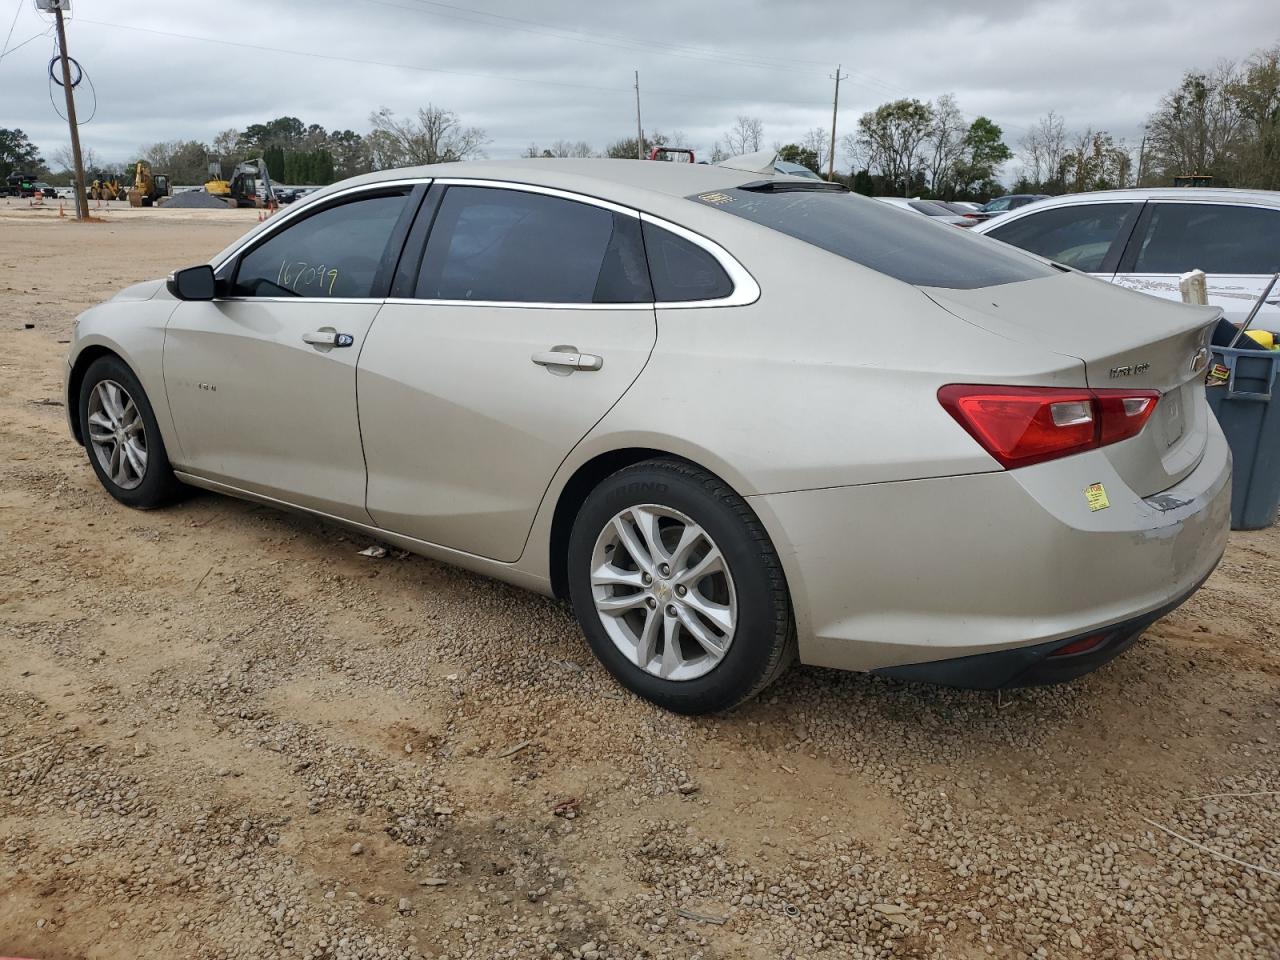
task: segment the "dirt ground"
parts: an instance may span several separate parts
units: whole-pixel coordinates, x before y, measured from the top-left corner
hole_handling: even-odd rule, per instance
[[[621,691],[590,656],[568,612],[558,604],[417,558],[362,558],[367,541],[303,517],[204,494],[157,513],[130,512],[106,496],[66,429],[60,389],[65,343],[74,314],[126,284],[206,259],[257,220],[253,211],[104,211],[105,223],[82,224],[0,205],[0,893],[0,954],[39,958],[740,958],[942,957],[1278,958],[1280,950],[1280,529],[1234,534],[1224,562],[1202,591],[1114,664],[1073,685],[992,697],[799,667],[761,699],[721,718],[685,719],[663,713]]]

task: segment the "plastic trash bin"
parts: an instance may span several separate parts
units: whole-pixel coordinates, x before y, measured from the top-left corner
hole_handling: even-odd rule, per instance
[[[1260,529],[1272,525],[1280,505],[1280,352],[1213,346],[1214,361],[1225,365],[1230,371],[1226,384],[1206,387],[1208,400],[1224,432],[1233,455],[1231,527],[1240,530]]]

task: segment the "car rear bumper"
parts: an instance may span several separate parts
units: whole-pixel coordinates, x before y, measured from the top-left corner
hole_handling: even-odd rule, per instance
[[[1074,662],[1084,672],[1123,649],[1151,622],[1189,596],[1212,572],[1226,548],[1230,510],[1230,453],[1215,419],[1209,418],[1207,447],[1198,466],[1176,486],[1143,499],[1126,486],[1101,450],[1018,470],[758,496],[749,498],[777,545],[796,609],[801,662],[843,669],[884,672],[909,666],[915,676],[949,682],[942,662],[1010,651],[1022,651],[999,668],[1006,676],[993,687],[1015,682],[1025,669],[1067,643],[1108,630],[1114,634],[1090,657]],[[1085,489],[1102,482],[1111,506],[1091,511]],[[1067,657],[1052,666],[1065,673]]]
[[[1089,673],[1118,656],[1135,644],[1149,626],[1182,604],[1202,584],[1203,580],[1190,590],[1159,609],[1100,630],[1092,630],[1080,636],[989,653],[876,669],[873,673],[895,679],[961,688],[990,690],[1047,685],[1069,681]]]

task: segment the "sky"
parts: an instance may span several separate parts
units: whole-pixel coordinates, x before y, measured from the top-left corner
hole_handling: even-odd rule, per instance
[[[529,144],[585,140],[597,149],[636,132],[633,71],[638,70],[645,132],[681,130],[694,148],[707,153],[741,113],[763,120],[765,146],[793,141],[815,126],[831,125],[834,70],[843,67],[836,137],[854,130],[861,113],[903,95],[927,100],[950,91],[966,115],[994,118],[1014,149],[1036,119],[1051,109],[1064,117],[1068,130],[1103,129],[1136,145],[1146,117],[1187,68],[1210,66],[1280,42],[1280,4],[1275,0],[1025,0],[851,2],[847,0],[648,0],[620,3],[561,0],[218,0],[213,4],[146,0],[73,0],[67,45],[90,79],[77,90],[82,142],[105,161],[132,161],[142,144],[175,139],[211,140],[217,132],[288,114],[329,128],[367,130],[369,113],[383,106],[403,115],[428,102],[450,109],[492,138],[485,151],[492,158],[519,156]],[[0,127],[21,127],[47,158],[69,142],[66,125],[52,106],[47,69],[53,50],[51,21],[28,0],[0,0],[0,37],[13,26],[0,67]]]

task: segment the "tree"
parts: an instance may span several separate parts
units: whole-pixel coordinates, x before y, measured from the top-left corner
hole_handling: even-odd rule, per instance
[[[820,159],[814,151],[793,143],[781,146],[777,150],[778,160],[799,164],[804,166],[816,173],[820,173]]]
[[[638,151],[637,141],[635,137],[628,137],[612,142],[606,147],[605,156],[612,158],[631,159],[636,159]],[[678,134],[673,135],[678,141],[656,130],[645,136],[645,158],[655,148],[670,146],[678,146],[683,140],[683,134]]]
[[[724,135],[724,148],[730,156],[752,153],[760,150],[763,140],[763,123],[759,118],[742,115],[736,117],[734,125]]]
[[[1240,143],[1236,167],[1232,174],[1232,182],[1238,185],[1271,190],[1280,189],[1280,43],[1270,49],[1255,53],[1246,64],[1242,74],[1230,85],[1230,94],[1237,105],[1241,123]]]
[[[821,174],[825,172],[830,158],[830,131],[824,127],[815,127],[807,131],[801,138],[800,145],[802,149],[812,152],[816,159],[818,165],[816,171]]]
[[[952,94],[944,94],[931,104],[932,119],[926,140],[925,171],[929,191],[934,196],[954,197],[956,188],[956,171],[965,154],[965,139],[969,128]]]
[[[334,130],[329,133],[326,147],[332,158],[334,179],[343,179],[370,171],[371,167],[368,149],[363,136],[348,129],[340,131]]]
[[[193,140],[176,140],[149,144],[138,149],[140,159],[148,162],[154,173],[168,175],[174,184],[192,184],[203,183],[207,176],[209,149],[205,143]],[[131,180],[133,174],[132,165],[125,176]]]
[[[882,105],[859,119],[857,146],[867,156],[870,170],[878,170],[889,189],[905,194],[911,192],[922,176],[923,164],[922,151],[933,124],[933,111],[930,105],[915,99],[902,99]]]
[[[369,115],[373,130],[367,139],[370,146],[370,158],[375,169],[399,166],[447,162],[484,157],[483,146],[490,141],[483,129],[476,127],[463,127],[457,114],[452,111],[429,104],[412,117],[404,120],[399,119],[386,107]]]
[[[1051,110],[1047,115],[1039,119],[1034,127],[1026,134],[1021,142],[1023,168],[1022,177],[1036,191],[1062,193],[1062,165],[1067,149],[1067,136],[1063,119]]]
[[[1153,169],[1169,180],[1175,175],[1198,173],[1229,179],[1243,123],[1238,102],[1232,94],[1238,82],[1238,72],[1233,64],[1222,62],[1210,72],[1188,71],[1177,88],[1165,95],[1147,124],[1147,149]]]
[[[570,142],[563,140],[557,140],[548,149],[552,157],[559,158],[588,158],[594,155],[592,147],[585,141]]]
[[[263,124],[252,124],[244,130],[239,139],[239,148],[246,158],[260,157],[268,147],[276,146],[284,148],[299,147],[307,134],[307,127],[297,117],[280,117]]]
[[[988,118],[979,116],[973,120],[964,136],[962,157],[955,166],[955,196],[972,199],[989,198],[1003,190],[996,176],[1000,169],[1014,154],[1004,142],[1001,128]]]
[[[39,151],[22,130],[16,128],[12,129],[0,128],[0,177],[6,177],[13,173],[37,173],[39,168],[43,168],[43,162]]]
[[[53,153],[51,158],[57,172],[70,172],[74,178],[74,155],[70,144],[57,148]],[[83,169],[87,171],[96,170],[102,165],[100,159],[94,150],[88,146],[82,146],[81,151]]]

